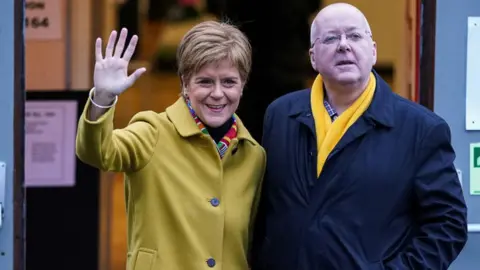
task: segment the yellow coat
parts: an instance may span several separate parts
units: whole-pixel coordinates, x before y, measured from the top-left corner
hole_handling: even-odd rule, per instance
[[[240,270],[248,269],[247,258],[252,221],[255,215],[266,159],[264,150],[250,135],[238,117],[238,138],[233,140],[222,161],[211,138],[201,133],[190,114],[184,102],[181,98],[164,112],[156,113],[151,111],[141,112],[135,115],[126,128],[113,130],[114,108],[111,109],[95,122],[87,121],[86,114],[91,103],[87,103],[79,122],[76,143],[76,152],[80,160],[102,170],[124,172],[128,227],[128,243],[127,270],[196,270],[207,269]]]

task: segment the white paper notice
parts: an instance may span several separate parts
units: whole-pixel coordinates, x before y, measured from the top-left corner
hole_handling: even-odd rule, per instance
[[[77,122],[77,101],[27,101],[25,109],[25,123],[26,127],[25,132],[25,185],[28,187],[58,187],[75,186],[75,181],[76,160],[75,153],[75,141]]]

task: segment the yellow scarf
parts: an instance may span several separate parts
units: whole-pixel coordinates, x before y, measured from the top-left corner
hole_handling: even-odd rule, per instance
[[[327,157],[349,128],[366,110],[370,104],[373,98],[376,86],[375,76],[371,73],[368,85],[360,97],[332,123],[332,121],[324,105],[324,92],[322,78],[319,74],[313,84],[311,92],[311,99],[312,113],[314,118],[317,140],[317,177],[319,177]]]

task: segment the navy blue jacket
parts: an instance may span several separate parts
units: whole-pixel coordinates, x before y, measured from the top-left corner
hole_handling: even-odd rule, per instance
[[[467,209],[454,164],[455,154],[452,148],[450,130],[446,122],[434,113],[419,105],[394,94],[386,82],[375,73],[377,80],[377,88],[372,102],[368,109],[346,133],[328,157],[320,177],[316,178],[316,139],[310,101],[310,89],[290,93],[276,100],[268,107],[265,118],[263,144],[267,152],[267,170],[254,233],[252,270],[330,270],[423,269],[442,270],[447,268],[463,248],[467,240]]]

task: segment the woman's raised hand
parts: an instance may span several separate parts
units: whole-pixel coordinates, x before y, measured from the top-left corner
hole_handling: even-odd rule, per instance
[[[111,31],[104,57],[102,54],[102,39],[97,37],[95,51],[96,59],[94,71],[94,80],[95,94],[110,96],[114,96],[119,95],[134,84],[134,83],[146,70],[146,68],[140,68],[136,70],[130,75],[128,75],[128,65],[131,58],[135,51],[138,39],[138,35],[134,35],[131,39],[125,52],[122,57],[128,32],[124,27],[121,31],[117,43],[117,31]]]

